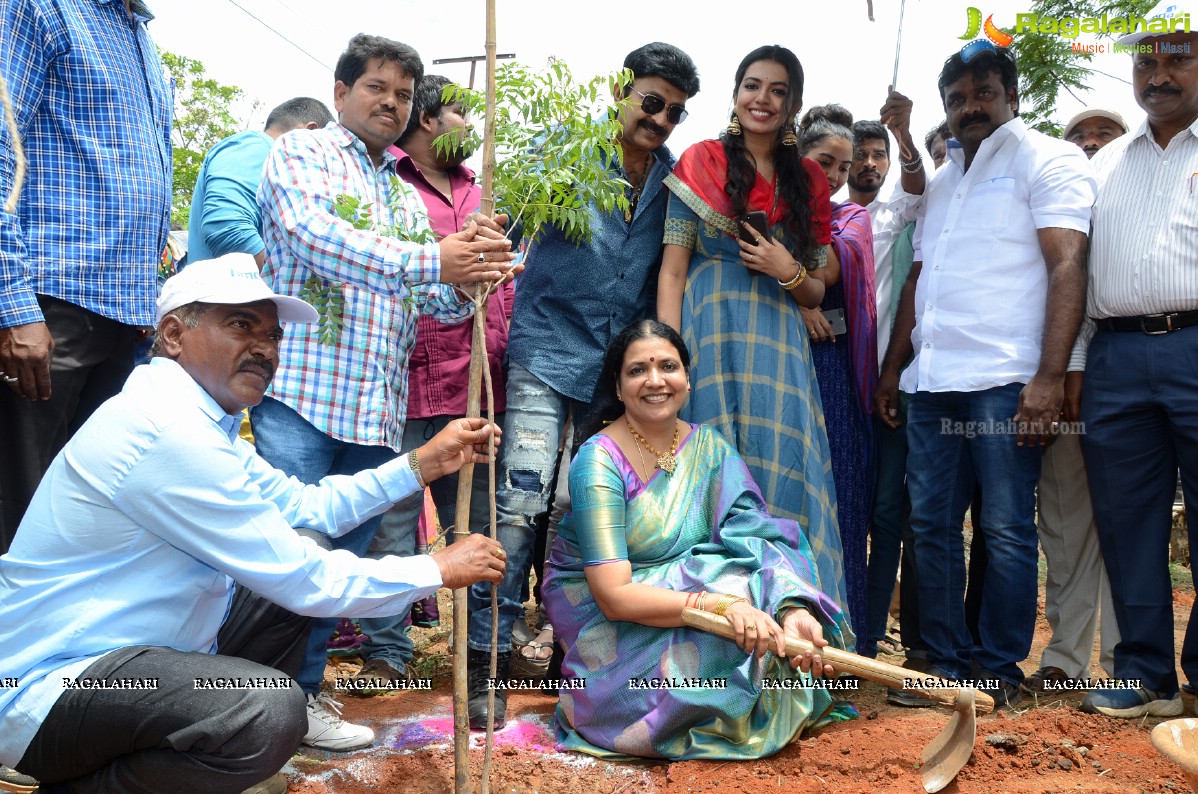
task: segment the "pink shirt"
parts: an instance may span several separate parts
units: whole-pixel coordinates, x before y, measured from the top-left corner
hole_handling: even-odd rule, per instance
[[[412,419],[446,415],[463,416],[466,412],[473,319],[454,325],[446,325],[428,317],[420,317],[416,339],[409,362],[407,418]],[[461,230],[469,214],[479,209],[481,189],[475,182],[473,172],[462,165],[450,173],[452,203],[426,179],[410,156],[396,146],[389,150],[397,156],[396,170],[402,179],[417,190],[426,207],[431,228],[438,239]],[[506,379],[502,363],[506,352],[513,299],[513,287],[509,283],[488,299],[486,337],[496,412],[505,410]],[[487,403],[484,386],[482,405],[485,416]]]

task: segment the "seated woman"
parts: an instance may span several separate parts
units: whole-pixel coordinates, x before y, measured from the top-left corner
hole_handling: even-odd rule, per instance
[[[561,690],[556,716],[560,746],[603,757],[623,755],[675,759],[754,759],[774,754],[828,714],[834,702],[828,691],[819,687],[771,688],[769,684],[831,673],[817,652],[788,659],[765,652],[771,641],[787,634],[811,640],[819,648],[831,642],[842,648],[847,625],[835,603],[811,584],[815,578],[809,544],[795,521],[771,518],[743,460],[716,430],[677,419],[689,391],[689,353],[676,331],[660,322],[643,319],[626,328],[608,348],[597,395],[602,404],[569,470],[574,512],[563,521],[549,559],[543,597],[563,653],[562,678],[586,680],[585,689]],[[738,635],[736,643],[682,625],[681,612],[686,605],[727,616]],[[655,678],[677,686],[658,687]]]

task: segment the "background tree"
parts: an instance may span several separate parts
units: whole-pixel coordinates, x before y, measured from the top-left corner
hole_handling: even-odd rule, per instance
[[[160,50],[160,57],[174,84],[175,103],[172,136],[174,170],[171,221],[187,228],[193,190],[206,152],[219,141],[239,131],[241,125],[230,109],[245,93],[237,86],[224,86],[208,76],[202,61]]]
[[[1055,137],[1061,137],[1062,127],[1050,120],[1055,111],[1060,90],[1064,89],[1080,101],[1085,101],[1079,94],[1087,90],[1087,80],[1091,72],[1105,73],[1092,67],[1093,54],[1071,52],[1071,42],[1078,40],[1053,34],[1024,32],[1017,35],[1012,47],[1019,64],[1020,115],[1028,126]],[[1110,17],[1143,16],[1156,5],[1157,0],[1033,0],[1027,13],[1060,19],[1071,17]],[[1127,82],[1127,77],[1108,75]],[[1015,33],[1011,27],[1006,32]]]

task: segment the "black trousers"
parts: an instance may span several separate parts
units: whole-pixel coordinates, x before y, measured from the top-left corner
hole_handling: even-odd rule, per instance
[[[154,646],[133,646],[110,653],[87,668],[80,680],[156,679],[156,689],[122,690],[71,689],[55,703],[16,769],[41,781],[43,794],[94,792],[106,794],[161,794],[174,791],[236,794],[276,773],[296,751],[307,729],[306,698],[292,678],[300,669],[312,618],[298,616],[238,585],[229,614],[218,636],[218,654],[186,653]],[[249,681],[251,688],[206,688],[214,679]],[[286,688],[260,685],[262,678],[275,683],[286,677]]]
[[[0,387],[0,489],[0,554],[7,551],[23,516],[43,475],[53,459],[73,434],[102,402],[119,392],[134,366],[139,329],[112,320],[60,299],[39,294],[38,301],[55,344],[51,360],[52,395],[50,400],[34,401],[14,395],[7,387]]]

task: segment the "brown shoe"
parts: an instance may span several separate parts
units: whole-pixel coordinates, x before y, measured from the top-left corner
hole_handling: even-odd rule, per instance
[[[1034,673],[1026,677],[1019,687],[1029,694],[1040,695],[1059,690],[1059,685],[1072,680],[1063,669],[1052,666],[1045,666],[1040,668]]]
[[[347,690],[349,694],[360,697],[372,697],[386,691],[391,691],[399,685],[411,679],[406,666],[403,670],[398,670],[382,659],[372,659],[367,661],[353,678],[351,687]]]

